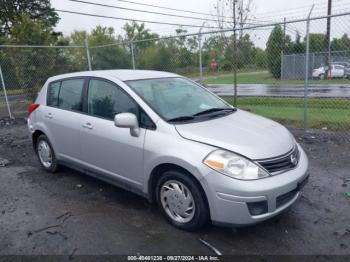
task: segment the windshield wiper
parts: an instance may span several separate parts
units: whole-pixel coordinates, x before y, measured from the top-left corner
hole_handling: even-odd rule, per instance
[[[226,108],[211,108],[200,112],[193,115],[194,116],[198,116],[207,114],[215,112],[226,111],[231,111],[229,112],[236,111],[236,110],[237,109],[228,107]]]
[[[192,120],[196,117],[192,116],[181,116],[173,118],[166,120],[169,122],[183,122]]]

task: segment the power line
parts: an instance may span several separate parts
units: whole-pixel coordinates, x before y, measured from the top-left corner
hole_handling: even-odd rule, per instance
[[[54,9],[58,12],[74,14],[87,16],[94,17],[104,18],[111,19],[128,21],[132,21],[145,23],[162,24],[177,26],[192,27],[199,27],[197,28],[203,27],[200,25],[182,24],[176,23],[164,22],[145,20],[135,19],[127,18],[123,18],[119,17],[109,16],[94,14],[85,13],[73,11],[57,9]],[[218,29],[222,29],[223,28],[211,26],[203,26],[206,28]]]
[[[212,21],[216,22],[218,20],[206,18],[203,18],[188,16],[173,14],[159,12],[144,10],[130,8],[104,4],[93,2],[84,1],[80,0],[68,0],[74,2],[75,2],[92,5],[97,6],[112,8],[126,10],[138,12],[156,14],[165,16],[169,16],[182,18],[191,19],[203,21]]]
[[[282,20],[285,16],[289,19],[294,19],[302,17],[306,14],[309,8],[309,6],[301,6],[299,7],[294,8],[287,10],[277,10],[269,12],[254,14],[254,18],[248,18],[247,20],[256,22],[267,23]],[[334,12],[344,12],[344,7],[348,8],[350,3],[346,3],[340,4],[340,2],[347,1],[349,0],[340,0],[334,3],[338,4],[334,7]],[[326,13],[327,9],[327,3],[320,3],[317,8],[314,9],[313,14],[318,14],[322,15],[322,13]],[[273,14],[277,12],[281,14],[281,15],[277,17]],[[276,17],[273,19],[267,19],[265,18],[270,18],[272,17]],[[298,9],[303,9],[305,10],[295,11]],[[323,7],[320,6],[325,6]]]
[[[164,13],[144,10],[129,8],[110,5],[91,2],[80,0],[71,0],[69,1],[77,2],[99,6],[121,9],[139,12],[150,13],[168,16],[200,20],[217,21],[213,19],[208,19],[196,17],[185,16],[181,15]],[[192,11],[188,10],[172,8],[161,6],[141,3],[125,0],[116,0],[122,2],[145,6],[158,8],[180,12],[183,12],[195,14],[199,14],[207,16],[213,16],[213,15],[206,13]],[[172,23],[151,21],[146,21],[115,17],[110,17],[97,15],[95,16],[99,17],[122,20],[136,21],[154,23],[159,24],[163,24],[180,26],[197,27],[202,27],[199,25],[192,25]],[[262,14],[266,15],[276,13],[283,13],[287,12],[287,15],[298,13],[302,13],[299,11],[289,12],[292,10],[298,10],[310,7],[308,6],[301,6],[287,10],[274,10],[274,11],[257,14],[254,16]],[[259,15],[259,19],[247,19],[253,22],[261,23],[267,23],[272,22],[278,20],[276,19],[272,20],[261,20],[260,18],[267,18],[271,16],[260,16]],[[228,17],[220,15],[214,15],[217,17],[232,19],[232,17]],[[221,27],[205,26],[207,28],[215,28],[222,29]],[[96,15],[88,14],[79,13],[82,15],[94,16]],[[315,10],[316,12],[321,10],[323,8],[318,6],[318,10]],[[340,0],[335,3],[343,2],[348,0]],[[253,23],[244,23],[250,25],[258,25]],[[231,23],[234,21],[224,21],[227,23]],[[297,17],[296,16],[292,17],[288,17],[289,19]],[[320,3],[319,6],[325,5]],[[277,19],[283,19],[282,17]],[[76,12],[70,11],[76,13]],[[286,15],[283,16],[286,17]]]
[[[298,20],[299,18],[303,18],[305,17],[304,14],[302,15],[296,15],[280,17],[276,17],[274,20],[270,20],[271,22],[276,21],[282,21],[284,17],[287,17],[288,20]],[[344,6],[347,8],[341,7],[333,10],[334,15],[335,14],[341,14],[350,10],[350,6]],[[312,17],[314,17],[321,16],[327,12],[327,10],[325,9],[321,10],[321,9],[319,10],[315,10]],[[261,20],[262,23],[264,20]],[[268,22],[267,21],[267,20],[264,21]]]
[[[194,11],[181,9],[172,8],[163,6],[149,4],[141,3],[125,0],[116,0],[120,2],[130,3],[132,4],[145,6],[157,8],[162,9],[175,11],[180,12],[182,12],[196,14],[208,16],[212,16],[212,14],[205,13],[201,12]],[[220,16],[218,17],[225,18],[232,19],[232,18],[224,16]]]
[[[116,1],[128,3],[145,6],[175,11],[180,12],[184,12],[189,13],[202,15],[209,16],[213,16],[213,14],[206,13],[193,11],[189,10],[179,9],[162,6],[149,4],[142,3],[126,0],[116,0]],[[265,14],[263,15],[267,14],[276,13],[287,12],[291,10],[303,9],[307,9],[305,10],[308,11],[310,7],[309,5],[307,5],[297,7],[293,8],[289,8],[288,10],[282,9],[284,10],[276,10],[269,12],[264,12],[256,15]],[[233,18],[231,17],[221,15],[214,15],[217,17],[231,19]],[[349,0],[339,0],[335,3],[338,3],[347,1]],[[318,7],[323,5],[327,5],[324,3],[317,3]]]
[[[308,12],[310,8],[310,5],[302,5],[304,6],[300,6],[292,8],[288,8],[288,10],[284,9],[274,10],[266,12],[258,13],[255,15],[261,15],[277,13],[287,13],[293,10],[297,10],[304,9],[303,11]],[[325,9],[327,5],[327,3],[317,3],[317,9],[319,9],[324,8],[320,6],[324,6]],[[339,0],[334,3],[334,4],[338,4],[342,2],[348,2],[348,0]],[[292,12],[295,13],[295,11]]]
[[[286,10],[277,10],[269,12],[258,13],[254,15],[256,17],[260,19],[263,18],[269,18],[272,16],[276,16],[273,14],[277,13],[281,14],[280,15],[285,17],[286,16],[293,14],[293,17],[300,16],[304,16],[309,11],[310,7],[311,6],[301,6],[299,7]],[[318,12],[324,11],[325,13],[327,10],[327,3],[319,3],[316,8],[315,8],[313,13]],[[344,6],[346,6],[350,3],[338,4],[343,1],[339,1],[335,3],[340,5],[335,6],[344,9]]]

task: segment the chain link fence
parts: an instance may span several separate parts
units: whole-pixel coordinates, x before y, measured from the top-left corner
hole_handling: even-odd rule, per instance
[[[255,25],[251,25],[235,30],[222,30],[214,32],[203,32],[196,34],[184,34],[176,36],[96,46],[33,47],[23,46],[0,46],[0,65],[2,69],[10,106],[15,116],[25,110],[47,78],[53,75],[70,72],[87,70],[124,69],[134,69],[159,70],[177,73],[203,83],[208,89],[241,108],[275,120],[290,127],[312,129],[325,133],[333,132],[340,137],[350,138],[350,74],[350,13],[334,15],[330,17],[320,17],[275,23]],[[0,116],[7,115],[4,93],[0,90]],[[331,19],[330,42],[326,36],[326,27],[327,19]]]
[[[35,99],[37,93],[48,78],[55,75],[77,71],[83,71],[88,69],[86,50],[83,46],[72,46],[56,47],[48,46],[44,47],[40,46],[0,46],[0,63],[3,78],[1,82],[0,95],[0,117],[4,117],[8,114],[5,102],[5,88],[11,111],[14,116],[25,113],[29,104]]]

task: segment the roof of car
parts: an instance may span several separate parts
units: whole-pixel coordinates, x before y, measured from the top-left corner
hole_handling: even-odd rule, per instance
[[[63,74],[51,77],[48,79],[51,81],[60,80],[58,79],[66,78],[82,76],[106,77],[114,77],[122,81],[134,80],[143,79],[162,78],[171,77],[179,77],[179,75],[173,73],[160,71],[144,70],[133,70],[123,69],[119,69],[117,70],[105,70],[87,71],[64,74]]]

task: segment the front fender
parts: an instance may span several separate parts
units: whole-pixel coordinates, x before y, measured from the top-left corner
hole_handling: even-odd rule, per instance
[[[215,147],[197,142],[185,139],[181,137],[168,136],[167,134],[158,134],[152,134],[147,134],[144,149],[144,178],[143,189],[146,194],[149,192],[148,183],[153,170],[158,166],[164,164],[170,164],[178,166],[186,170],[190,173],[200,182],[203,178],[204,173],[200,170],[204,168],[203,160]]]

